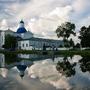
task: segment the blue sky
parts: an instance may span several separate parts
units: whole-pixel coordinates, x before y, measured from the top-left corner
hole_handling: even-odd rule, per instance
[[[25,21],[25,25],[27,29],[31,31],[36,35],[40,37],[55,38],[56,38],[55,29],[62,23],[68,21],[70,21],[76,24],[77,28],[76,30],[77,32],[82,25],[86,25],[86,26],[90,25],[90,0],[0,0],[0,29],[3,29],[10,28],[14,31],[16,31],[16,29],[18,26],[19,21],[22,19]]]

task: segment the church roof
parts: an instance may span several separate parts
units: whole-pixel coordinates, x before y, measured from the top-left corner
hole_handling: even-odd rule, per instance
[[[6,32],[10,32],[14,33],[15,32],[10,29],[4,31]]]
[[[49,42],[53,42],[53,43],[57,42],[58,44],[58,42],[63,43],[63,41],[61,40],[57,40],[49,39],[39,38],[31,37],[33,38],[24,39],[18,40],[21,41],[29,40],[34,41],[40,41]]]
[[[23,27],[21,27],[17,29],[17,33],[23,33],[27,32],[25,28]]]

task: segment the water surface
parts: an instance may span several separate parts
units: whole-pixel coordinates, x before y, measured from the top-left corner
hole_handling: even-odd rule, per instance
[[[9,55],[0,54],[0,90],[90,90],[90,57],[83,57],[79,55],[69,56],[49,56],[45,55],[27,54]]]

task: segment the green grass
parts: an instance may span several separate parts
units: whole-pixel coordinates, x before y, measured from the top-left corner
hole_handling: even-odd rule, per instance
[[[58,51],[54,53],[57,55],[65,55],[69,56],[76,55],[86,56],[90,56],[90,50],[81,50],[83,51],[79,50],[64,50],[62,51]]]
[[[86,56],[90,56],[90,50],[81,50],[83,51],[79,50],[63,50],[59,51],[53,51],[55,52],[51,51],[45,51],[47,55],[53,55],[51,54],[60,55],[68,55],[66,56],[77,55]],[[27,50],[29,51],[25,50],[21,50],[11,51],[0,50],[0,53],[9,54],[20,54],[18,53],[27,54],[39,54],[39,55],[43,54],[43,51],[39,50]]]

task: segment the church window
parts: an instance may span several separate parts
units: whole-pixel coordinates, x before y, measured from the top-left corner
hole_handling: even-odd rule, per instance
[[[28,44],[26,44],[26,47],[28,47]]]
[[[24,44],[21,45],[24,47]]]

